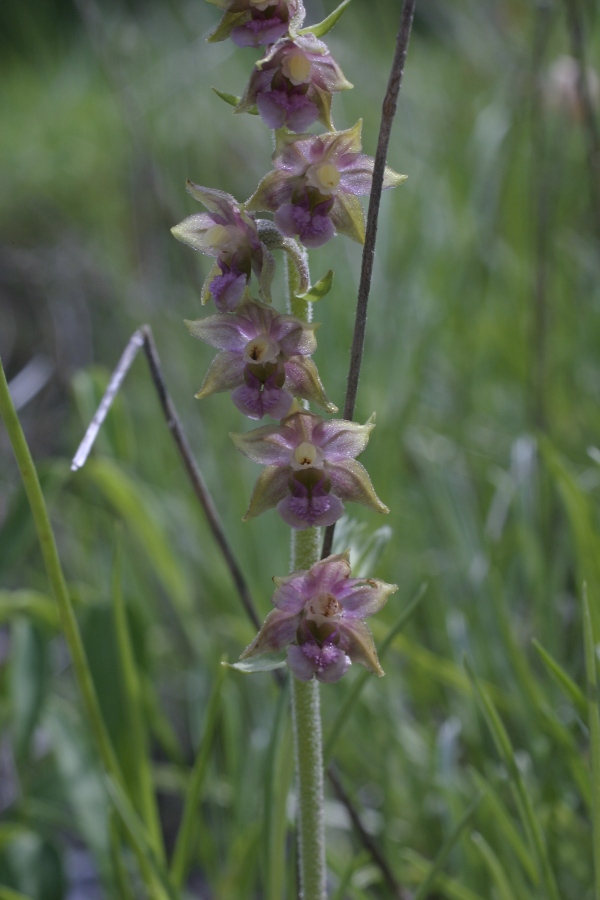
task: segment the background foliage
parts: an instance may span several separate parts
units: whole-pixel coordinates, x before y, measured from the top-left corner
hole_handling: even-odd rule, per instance
[[[391,514],[383,523],[355,508],[338,541],[358,550],[379,526],[372,547],[378,576],[401,586],[372,628],[381,642],[423,582],[427,593],[385,656],[386,679],[368,680],[334,746],[338,770],[400,882],[414,892],[477,796],[436,880],[420,896],[476,900],[548,897],[544,852],[564,898],[594,898],[591,821],[599,786],[591,779],[581,605],[581,582],[588,584],[592,626],[600,627],[600,572],[598,559],[600,234],[595,226],[582,111],[556,65],[571,50],[564,3],[420,0],[389,162],[410,179],[384,201],[357,419],[377,411],[377,426],[363,460]],[[192,897],[294,897],[290,729],[272,678],[227,674],[212,719],[206,708],[224,656],[233,661],[253,636],[172,447],[144,361],[137,361],[84,470],[70,475],[69,462],[129,335],[144,321],[153,327],[169,386],[262,614],[268,612],[272,575],[288,571],[288,533],[274,513],[241,524],[256,467],[235,455],[226,433],[247,427],[225,395],[194,401],[212,351],[189,337],[181,320],[200,316],[199,289],[209,264],[172,239],[168,229],[194,209],[184,190],[185,178],[246,198],[269,165],[269,135],[253,116],[234,116],[209,87],[240,94],[253,52],[204,43],[218,12],[202,0],[38,2],[2,4],[0,19],[0,350],[43,481],[105,718],[137,809],[144,806],[144,769],[154,779],[167,850],[171,852],[198,742],[208,755],[188,888]],[[3,429],[0,446],[0,884],[35,900],[144,896],[135,859],[122,845],[81,711],[25,500]],[[364,117],[364,149],[373,154],[398,13],[396,2],[355,0],[330,37],[331,49],[356,89],[334,99],[334,118],[341,129]],[[360,258],[356,245],[340,238],[311,256],[314,279],[335,268],[335,289],[314,311],[322,324],[316,360],[329,395],[342,407]],[[344,807],[331,796],[327,809],[332,891],[338,899],[391,897],[378,868],[357,842]],[[328,726],[361,675],[357,672],[321,692]],[[598,12],[584,6],[588,60],[599,59]],[[335,4],[307,0],[308,22],[318,22]],[[120,596],[125,604],[133,658],[124,654]],[[491,701],[504,724],[514,754],[495,727]],[[552,656],[544,664],[533,638]],[[463,667],[467,656],[479,688]]]

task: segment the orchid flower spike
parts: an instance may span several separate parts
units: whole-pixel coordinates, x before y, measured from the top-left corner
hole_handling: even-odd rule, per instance
[[[237,46],[252,46],[271,45],[288,33],[294,33],[302,24],[306,15],[302,0],[207,0],[224,10],[224,15],[218,27],[209,37],[209,41],[214,42],[223,40],[230,37]]]
[[[275,506],[287,525],[300,530],[313,526],[334,524],[344,513],[344,501],[358,502],[378,512],[387,513],[388,509],[377,497],[367,472],[355,459],[366,447],[374,423],[362,425],[346,420],[326,420],[306,410],[287,415],[278,426],[264,426],[244,434],[230,434],[235,446],[245,455],[254,461],[268,466],[257,480],[244,520],[248,520]]]
[[[375,579],[352,579],[348,551],[342,554],[330,556],[306,570],[298,571],[285,578],[274,578],[276,589],[272,599],[276,608],[269,614],[258,634],[240,657],[244,659],[268,652],[277,652],[287,648],[287,662],[295,677],[302,681],[308,681],[315,677],[318,681],[330,683],[339,680],[345,673],[352,662],[357,662],[379,676],[383,675],[370,630],[363,620],[382,609],[390,595],[397,590],[397,586]]]
[[[202,288],[202,302],[206,303],[212,296],[218,309],[223,312],[234,309],[242,299],[253,271],[257,275],[263,299],[270,300],[270,288],[275,266],[272,255],[260,241],[255,220],[237,202],[234,197],[222,191],[201,187],[189,181],[186,186],[189,194],[204,205],[208,212],[189,216],[171,230],[176,238],[199,252],[217,258]]]
[[[247,301],[240,305],[234,313],[219,314],[200,320],[186,323],[191,334],[221,351],[213,360],[200,391],[196,396],[202,398],[221,391],[233,390],[232,399],[238,409],[251,419],[259,419],[267,414],[279,420],[288,413],[295,397],[312,401],[330,413],[338,409],[327,399],[315,365],[310,358],[316,347],[315,331],[318,325],[305,323],[291,315],[280,315],[271,306],[255,301]]]
[[[306,247],[312,248],[324,245],[337,231],[360,243],[364,242],[365,230],[363,209],[357,196],[370,194],[375,159],[361,152],[361,120],[352,129],[318,136],[278,133],[273,162],[275,168],[262,179],[256,191],[244,206],[251,211],[266,210],[274,213],[274,222],[285,236],[297,236]],[[390,188],[401,184],[408,176],[400,175],[386,166],[383,187]]]
[[[344,90],[352,87],[331,55],[326,45],[310,33],[298,36],[294,40],[283,39],[271,47],[267,55],[256,64],[244,94],[236,108],[237,113],[245,112],[256,106],[263,121],[273,130],[285,126],[293,132],[301,132],[318,120],[328,129],[333,130],[330,113],[333,92]]]

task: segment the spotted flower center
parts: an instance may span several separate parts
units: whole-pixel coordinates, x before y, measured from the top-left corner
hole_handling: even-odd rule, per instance
[[[243,359],[248,364],[258,364],[273,363],[277,362],[280,353],[280,349],[278,344],[266,335],[259,335],[247,343],[243,353]]]
[[[330,163],[323,163],[323,164],[311,167],[307,170],[306,175],[307,183],[311,186],[316,188],[323,194],[329,194],[334,193],[340,181],[340,172],[334,164]]]
[[[308,82],[310,78],[312,63],[304,54],[299,52],[287,54],[284,59],[282,65],[282,71],[284,76],[295,85]]]
[[[295,449],[293,458],[297,468],[302,469],[308,468],[314,466],[316,462],[320,461],[322,453],[316,446],[309,442],[303,442]]]
[[[333,594],[329,593],[324,593],[313,599],[307,607],[307,618],[317,620],[324,618],[329,619],[340,615],[343,609],[341,604]]]

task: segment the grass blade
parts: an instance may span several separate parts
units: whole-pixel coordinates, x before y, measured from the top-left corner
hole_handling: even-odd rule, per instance
[[[458,841],[465,827],[469,824],[481,802],[483,795],[479,793],[474,799],[456,824],[454,828],[442,846],[423,882],[422,882],[414,896],[413,900],[426,900],[428,895],[453,848]]]
[[[578,713],[585,722],[587,720],[588,706],[584,693],[557,661],[552,656],[535,638],[532,641],[533,646],[551,677],[560,688],[566,697],[575,707]]]
[[[584,584],[582,595],[584,642],[584,650],[589,708],[590,750],[592,777],[592,809],[593,851],[596,900],[600,900],[600,711],[598,697],[598,690],[596,644],[586,586]]]
[[[195,835],[196,816],[208,767],[209,760],[219,709],[221,689],[227,670],[227,666],[219,665],[217,676],[206,710],[203,734],[193,767],[180,825],[176,840],[171,867],[171,876],[177,888],[181,888],[185,879],[190,858]]]
[[[479,682],[474,673],[468,660],[465,660],[465,667],[479,705],[490,731],[498,752],[508,771],[513,786],[514,794],[524,828],[536,857],[541,878],[545,885],[549,900],[559,900],[560,896],[548,855],[547,847],[541,827],[515,758],[509,736],[487,691]]]
[[[289,789],[294,773],[294,757],[291,728],[288,714],[289,702],[289,680],[279,694],[269,751],[267,755],[264,778],[265,792],[264,827],[264,843],[266,851],[266,885],[265,896],[266,900],[279,900],[285,893],[286,870],[285,865],[285,846],[287,835],[287,802]]]
[[[500,900],[515,900],[515,894],[509,883],[505,872],[496,854],[480,833],[476,832],[470,836],[473,842],[481,854],[488,868],[496,886]]]

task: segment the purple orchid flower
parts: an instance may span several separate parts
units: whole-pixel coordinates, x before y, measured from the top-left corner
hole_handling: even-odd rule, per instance
[[[379,580],[352,578],[348,551],[320,561],[310,569],[296,572],[286,578],[274,578],[276,589],[272,599],[276,608],[269,614],[255,639],[242,654],[241,659],[287,648],[287,663],[297,680],[308,681],[315,677],[318,681],[329,683],[339,680],[345,673],[352,662],[357,662],[379,676],[383,675],[370,630],[363,620],[381,609],[397,587]]]
[[[367,472],[355,459],[365,448],[374,425],[371,421],[363,425],[344,420],[325,420],[307,410],[290,414],[282,420],[279,426],[264,426],[244,434],[230,434],[235,446],[252,460],[267,466],[257,481],[244,520],[248,520],[275,506],[287,525],[300,530],[313,526],[334,524],[344,513],[344,501],[358,502],[376,511],[385,513],[390,512],[376,495]]]
[[[291,39],[283,39],[273,46],[265,57],[256,64],[244,94],[235,111],[239,113],[246,112],[256,105],[261,118],[270,128],[278,129],[284,126],[295,132],[302,132],[318,119],[328,129],[333,129],[330,115],[332,93],[352,87],[329,52],[327,45],[320,41],[311,33]]]
[[[364,215],[358,196],[371,193],[374,159],[361,152],[361,120],[352,129],[319,136],[307,135],[294,136],[278,133],[276,150],[273,156],[274,169],[263,178],[254,194],[245,204],[245,208],[252,211],[265,210],[275,213],[274,222],[285,236],[297,236],[304,245],[310,248],[321,246],[338,231],[360,243],[364,243]],[[402,183],[407,178],[386,167],[384,177],[383,188],[390,188]]]
[[[273,44],[289,32],[298,29],[304,21],[305,11],[302,0],[207,0],[224,10],[224,15],[218,27],[208,39],[212,42],[220,41],[230,37],[237,46],[257,46]]]
[[[338,409],[327,399],[315,365],[310,358],[316,347],[315,331],[318,325],[305,323],[291,315],[280,315],[270,306],[254,301],[247,301],[240,305],[235,313],[214,315],[204,319],[186,323],[191,334],[221,351],[213,360],[197,398],[203,398],[217,392],[233,390],[232,399],[238,409],[251,419],[260,419],[266,414],[279,420],[289,412],[294,397],[299,397],[316,403],[330,413]]]
[[[206,303],[212,296],[218,309],[223,312],[234,309],[242,299],[253,270],[258,277],[261,294],[265,300],[270,301],[270,287],[274,270],[274,261],[272,255],[260,241],[255,220],[237,202],[231,195],[217,190],[201,187],[188,181],[187,186],[188,193],[203,204],[209,211],[192,215],[170,230],[176,238],[196,250],[217,259],[202,287],[202,302]]]

